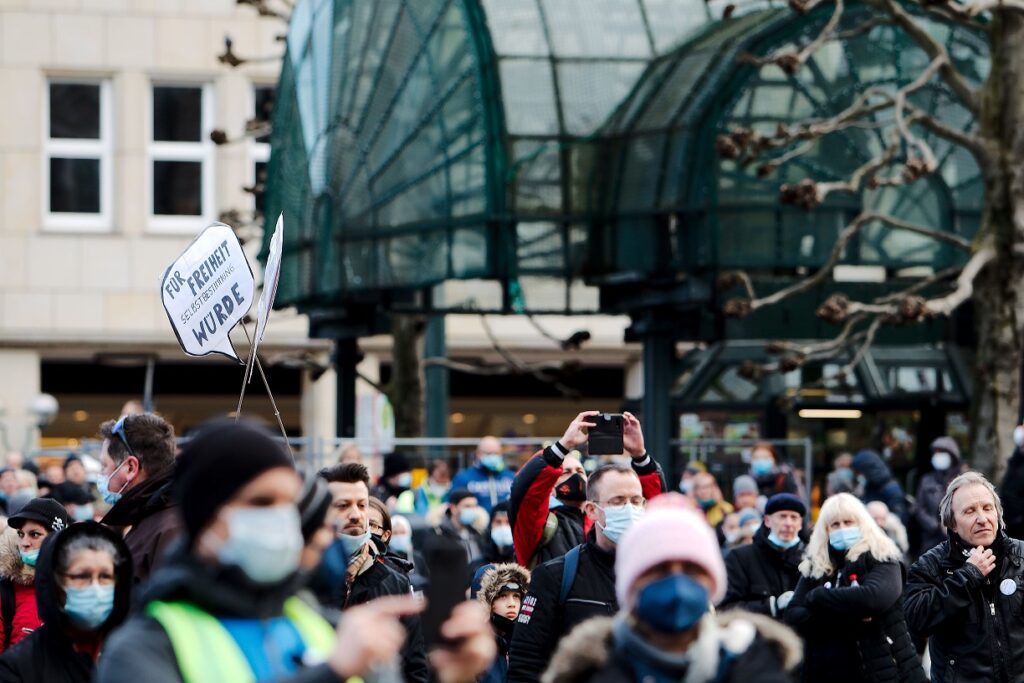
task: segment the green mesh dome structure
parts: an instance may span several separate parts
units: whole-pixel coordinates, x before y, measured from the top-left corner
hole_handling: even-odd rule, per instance
[[[648,65],[713,19],[702,0],[304,0],[295,7],[276,101],[265,215],[285,213],[287,230],[278,303],[312,310],[380,293],[423,289],[451,279],[487,279],[501,281],[507,310],[567,310],[597,303],[569,301],[569,284],[581,274],[589,236],[584,197],[590,175],[576,155],[640,79]],[[555,297],[531,297],[531,286],[539,280],[562,283]]]

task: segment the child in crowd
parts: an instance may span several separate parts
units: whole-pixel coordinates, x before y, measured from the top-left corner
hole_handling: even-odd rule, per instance
[[[479,678],[480,683],[503,683],[507,680],[508,664],[508,651],[513,629],[529,586],[530,574],[528,570],[516,563],[495,564],[492,568],[486,570],[481,579],[480,588],[476,595],[477,599],[490,610],[490,619],[498,649],[498,653],[490,669]]]

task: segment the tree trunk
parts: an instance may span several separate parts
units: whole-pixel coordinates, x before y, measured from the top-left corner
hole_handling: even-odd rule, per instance
[[[1019,250],[1024,247],[1024,15],[996,10],[991,28],[991,71],[981,93],[979,130],[987,145],[991,159],[981,164],[986,180],[985,208],[976,243],[990,242],[996,246],[997,258],[980,274],[973,299],[977,329],[977,349],[971,427],[971,456],[975,466],[998,482],[1004,474],[1006,462],[1013,449],[1012,432],[1018,421],[1024,313],[1024,258]]]
[[[422,364],[422,354],[424,321],[421,316],[393,314],[391,326],[392,330],[392,372],[386,393],[394,413],[396,437],[418,437],[423,435],[424,411],[424,376]]]

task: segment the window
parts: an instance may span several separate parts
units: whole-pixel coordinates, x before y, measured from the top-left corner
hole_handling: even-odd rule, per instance
[[[194,232],[211,222],[213,214],[214,174],[214,146],[209,137],[213,124],[212,92],[209,85],[153,84],[152,91],[151,139],[149,153],[150,181],[150,225],[155,231]]]
[[[112,182],[111,140],[112,131],[109,81],[92,81],[54,78],[48,81],[46,93],[44,144],[45,148],[43,194],[44,223],[46,228],[62,230],[101,231],[111,230]]]
[[[253,116],[250,124],[254,129],[267,130],[265,134],[257,135],[250,139],[250,157],[252,161],[252,167],[251,186],[254,190],[254,209],[262,215],[264,208],[263,198],[265,190],[267,167],[270,154],[270,139],[269,128],[274,100],[275,90],[274,86],[257,84],[253,86]]]

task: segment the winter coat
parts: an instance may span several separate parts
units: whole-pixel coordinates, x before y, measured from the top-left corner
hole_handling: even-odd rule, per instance
[[[493,472],[482,465],[478,464],[472,467],[459,471],[453,479],[451,490],[467,489],[476,497],[480,506],[490,513],[494,505],[509,498],[510,493],[515,473],[507,469],[497,473]]]
[[[715,616],[706,615],[701,622],[699,635],[688,651],[689,664],[679,683],[791,683],[788,672],[800,662],[801,642],[789,629],[765,617],[736,610]],[[577,627],[560,645],[542,679],[543,683],[619,683],[649,680],[636,670],[641,656],[622,643],[615,633],[625,625],[622,616],[614,618],[600,618],[591,620]]]
[[[0,598],[0,615],[5,614],[11,609],[2,604],[2,600],[14,596],[13,618],[10,630],[11,637],[9,646],[13,646],[42,625],[42,621],[38,613],[35,584],[35,569],[25,564],[21,559],[16,530],[9,528],[0,536]],[[6,649],[2,637],[6,630],[6,625],[0,616],[0,653]]]
[[[485,572],[480,582],[480,588],[477,594],[477,599],[490,613],[493,601],[501,595],[501,589],[512,583],[518,584],[524,591],[529,588],[530,578],[530,572],[520,565],[513,563],[500,564]],[[505,683],[508,675],[508,654],[511,637],[511,633],[503,633],[494,626],[497,653],[494,661],[486,673],[478,678],[479,683]],[[495,617],[492,613],[491,620],[493,625]]]
[[[861,501],[865,504],[876,501],[884,502],[892,513],[897,515],[905,526],[909,522],[904,491],[893,478],[889,469],[879,454],[870,450],[862,450],[855,455],[852,462],[852,469],[865,477],[866,483],[863,491],[860,496]]]
[[[437,536],[442,536],[451,541],[460,545],[465,549],[469,566],[473,570],[487,563],[485,554],[486,544],[482,535],[473,526],[466,526],[463,531],[457,530],[451,520],[450,513],[446,512],[439,525],[433,528],[433,533]],[[430,547],[433,542],[429,534],[424,541],[425,549]],[[429,550],[426,555],[430,555]]]
[[[524,600],[513,634],[509,655],[509,682],[536,682],[546,667],[560,640],[578,624],[593,617],[614,615],[619,610],[615,594],[615,554],[598,548],[592,531],[587,542],[581,546],[576,575],[565,603],[560,605],[559,598],[565,561],[565,556],[548,562],[533,570],[529,592]]]
[[[62,531],[47,537],[41,549],[36,568],[36,595],[39,614],[44,621],[43,625],[0,657],[0,683],[88,683],[93,680],[96,661],[107,635],[124,622],[129,609],[132,587],[132,561],[127,547],[119,535],[95,522],[88,521],[74,524]],[[62,601],[58,594],[58,581],[54,566],[56,553],[74,540],[85,535],[103,537],[113,543],[123,559],[115,568],[116,578],[113,611],[104,624],[89,638],[71,635],[69,622],[63,610]],[[133,682],[154,680],[148,676],[135,678]]]
[[[162,566],[154,573],[139,603],[144,605],[152,601],[181,601],[188,602],[214,616],[252,622],[264,622],[282,616],[285,599],[295,594],[301,579],[270,588],[262,588],[254,584],[237,567],[215,567],[199,562],[183,543],[176,543],[171,548]],[[163,627],[143,611],[136,614],[110,636],[98,666],[96,683],[184,683],[175,652]],[[337,677],[324,663],[303,669],[293,675],[275,681],[275,683],[336,683]]]
[[[804,680],[808,683],[925,683],[925,674],[904,620],[901,601],[903,582],[903,566],[897,561],[881,562],[866,553],[854,560],[846,561],[843,553],[830,550],[836,570],[830,575],[816,578],[807,576],[801,577],[791,602],[785,613],[785,621],[805,639]]]
[[[103,524],[117,528],[131,527],[124,538],[131,552],[134,565],[134,581],[137,586],[145,582],[160,564],[167,549],[180,534],[182,527],[177,507],[171,499],[172,472],[167,472],[126,491],[123,496],[102,519]]]
[[[572,548],[583,543],[588,529],[584,515],[580,509],[565,504],[551,509],[550,502],[553,489],[562,472],[563,456],[558,455],[550,446],[533,456],[516,475],[509,501],[509,518],[513,533],[516,561],[525,567],[534,567],[562,556]],[[640,478],[645,498],[650,499],[667,490],[664,474],[652,456],[641,464],[631,459],[632,467]]]
[[[953,462],[946,471],[931,470],[921,477],[912,513],[921,535],[919,552],[923,553],[946,540],[945,530],[939,518],[940,503],[950,482],[960,473],[960,458],[959,447],[951,437],[939,437],[933,441],[930,447],[931,452],[942,451],[950,453]]]
[[[1024,543],[1001,533],[992,547],[999,559],[996,568],[985,578],[975,566],[965,562],[970,549],[954,534],[945,542],[927,552],[911,567],[904,597],[906,620],[916,638],[930,638],[932,683],[1017,683],[1024,679]]]
[[[759,476],[751,474],[757,483],[760,495],[767,498],[780,493],[790,493],[805,499],[804,494],[790,467],[786,465],[778,465],[773,472]]]
[[[1024,538],[1024,449],[1017,448],[1014,452],[1008,462],[1006,473],[999,489],[1000,498],[1004,509],[1005,531],[1012,538]]]
[[[783,593],[794,590],[800,578],[799,565],[804,548],[803,542],[789,549],[781,549],[768,542],[769,529],[763,526],[755,534],[753,543],[733,549],[724,559],[728,578],[726,596],[719,605],[720,609],[739,608],[781,619],[782,614],[775,604],[775,600]]]

